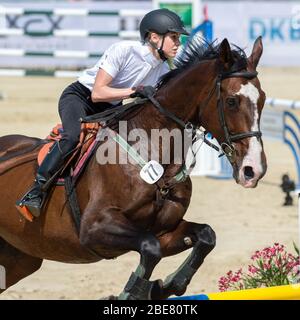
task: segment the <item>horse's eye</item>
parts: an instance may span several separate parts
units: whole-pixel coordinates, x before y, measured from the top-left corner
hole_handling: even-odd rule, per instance
[[[229,97],[226,99],[226,103],[230,109],[234,109],[238,108],[239,104],[238,103],[238,99],[235,97]]]

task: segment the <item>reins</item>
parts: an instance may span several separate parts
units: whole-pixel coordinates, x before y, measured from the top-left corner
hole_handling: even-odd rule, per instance
[[[221,72],[217,75],[214,86],[205,101],[201,105],[201,112],[207,106],[212,97],[216,94],[217,100],[217,107],[220,125],[224,133],[224,140],[219,147],[207,140],[206,137],[207,132],[205,130],[200,138],[209,146],[219,152],[223,152],[220,156],[225,155],[232,164],[235,161],[236,153],[233,143],[246,138],[253,137],[261,138],[261,131],[253,131],[231,134],[228,128],[225,117],[225,112],[223,102],[221,95],[221,87],[223,79],[234,78],[241,78],[252,79],[256,77],[258,73],[256,71],[250,72],[237,69],[227,72]],[[170,111],[164,108],[154,96],[154,94],[142,99],[138,98],[134,101],[126,105],[121,105],[97,114],[80,119],[83,122],[100,122],[103,127],[108,127],[115,123],[120,119],[131,114],[133,110],[143,106],[145,102],[150,101],[155,108],[162,114],[176,123],[183,129],[188,131],[192,136],[192,142],[199,140],[199,135],[197,135],[197,128],[189,121],[185,122]],[[170,179],[169,183],[158,183],[160,190],[163,195],[167,194],[170,187],[180,182],[185,180],[188,174],[184,164],[176,176]],[[196,153],[193,152],[193,164],[195,163]]]

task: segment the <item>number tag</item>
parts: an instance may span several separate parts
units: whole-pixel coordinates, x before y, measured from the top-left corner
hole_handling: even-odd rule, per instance
[[[140,172],[140,176],[143,180],[149,184],[153,184],[159,180],[162,176],[164,173],[164,169],[157,161],[153,160],[152,160],[147,163],[144,166],[141,170]]]

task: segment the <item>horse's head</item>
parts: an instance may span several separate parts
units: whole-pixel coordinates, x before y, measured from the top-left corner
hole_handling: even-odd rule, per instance
[[[260,36],[254,43],[251,55],[247,58],[236,50],[232,50],[226,38],[219,46],[217,62],[218,77],[215,90],[217,102],[212,98],[214,106],[206,107],[200,118],[205,119],[205,126],[214,136],[217,139],[230,162],[233,168],[233,175],[237,183],[247,188],[256,187],[259,180],[265,173],[267,168],[265,155],[261,138],[260,125],[260,118],[265,100],[265,94],[260,85],[257,75],[256,68],[262,54],[263,48]]]

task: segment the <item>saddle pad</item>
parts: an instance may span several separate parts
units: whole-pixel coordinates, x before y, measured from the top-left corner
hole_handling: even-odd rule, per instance
[[[55,142],[56,141],[52,141],[48,143],[43,146],[40,151],[39,151],[37,160],[38,162],[38,166],[40,166],[46,156],[49,151],[49,150],[51,147]]]

